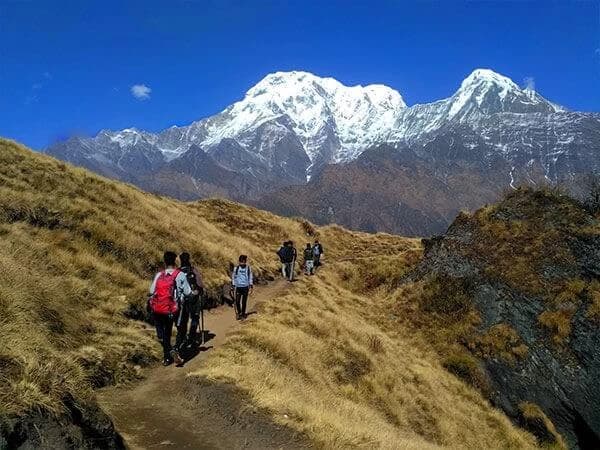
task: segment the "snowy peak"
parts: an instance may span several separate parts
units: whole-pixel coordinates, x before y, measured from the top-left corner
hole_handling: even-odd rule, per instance
[[[307,72],[293,71],[291,72],[276,72],[266,76],[246,93],[244,99],[236,103],[221,113],[218,123],[225,126],[208,127],[208,136],[204,142],[205,146],[217,145],[222,139],[234,138],[243,146],[247,146],[250,141],[246,137],[267,122],[278,121],[287,125],[298,137],[311,161],[322,160],[326,163],[356,157],[359,151],[370,145],[383,130],[390,130],[400,110],[406,109],[406,105],[400,93],[384,85],[354,86],[349,87],[332,78],[322,78]],[[319,153],[327,141],[342,151],[337,154],[324,157]]]
[[[289,72],[276,72],[266,76],[246,93],[246,98],[267,95],[275,96],[285,100],[294,99],[295,95],[310,94],[330,98],[341,97],[347,100],[369,100],[373,105],[391,108],[402,108],[407,107],[399,92],[387,86],[379,84],[369,85],[364,87],[360,85],[352,86],[345,86],[336,79],[329,77],[322,78],[308,72],[297,71]]]
[[[480,114],[486,115],[503,112],[514,113],[549,113],[561,111],[562,108],[546,100],[530,88],[522,89],[509,78],[488,69],[476,69],[464,80],[456,93],[449,99],[450,107],[448,112],[449,118],[464,121],[474,118]]]
[[[461,83],[460,90],[468,90],[481,85],[488,86],[496,86],[501,89],[501,91],[505,93],[511,90],[520,90],[519,86],[510,79],[489,69],[476,69]]]

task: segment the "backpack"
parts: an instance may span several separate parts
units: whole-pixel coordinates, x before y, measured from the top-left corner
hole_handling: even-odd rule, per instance
[[[176,278],[182,272],[178,269],[176,269],[170,275],[166,270],[161,272],[156,281],[154,295],[150,301],[150,305],[153,312],[157,314],[175,314],[178,310],[178,304],[176,300]]]
[[[277,252],[278,257],[279,255],[280,260],[282,263],[286,261],[284,261],[285,251],[285,247],[281,247]]]
[[[252,273],[249,265],[246,265],[247,274],[248,278],[250,277],[251,273]],[[240,268],[239,264],[235,269],[235,276],[237,276]]]
[[[304,259],[307,260],[313,260],[314,254],[312,249],[305,249],[304,252]]]
[[[192,267],[185,266],[180,268],[181,272],[184,272],[186,275],[186,277],[192,291],[200,291],[197,278],[195,272]]]
[[[283,248],[283,249],[281,258],[283,263],[290,263],[293,261],[294,257],[294,249],[291,247],[287,246]]]

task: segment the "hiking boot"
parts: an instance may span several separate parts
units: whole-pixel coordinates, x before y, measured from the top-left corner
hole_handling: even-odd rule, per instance
[[[172,351],[171,354],[176,366],[179,367],[183,366],[184,362],[184,361],[181,357],[178,352],[179,351]]]

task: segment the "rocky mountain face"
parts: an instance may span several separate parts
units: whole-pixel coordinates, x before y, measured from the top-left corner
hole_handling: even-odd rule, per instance
[[[327,199],[323,194],[336,188],[325,184],[333,179],[355,191],[359,189],[372,196],[373,203],[394,211],[399,202],[411,204],[409,208],[391,218],[376,220],[376,229],[404,233],[428,234],[437,231],[460,209],[482,204],[490,196],[469,186],[446,185],[448,179],[459,177],[466,170],[479,178],[493,178],[496,192],[521,184],[570,182],[581,174],[600,169],[600,114],[568,112],[529,89],[522,89],[509,79],[490,70],[478,69],[468,76],[451,97],[433,103],[407,106],[398,92],[382,85],[348,87],[331,78],[321,78],[306,72],[278,72],[267,76],[247,92],[244,98],[218,114],[183,127],[173,127],[156,134],[129,128],[118,132],[102,131],[94,138],[75,137],[46,149],[50,154],[109,176],[134,183],[145,189],[187,199],[218,195],[260,204],[279,213],[302,214],[318,222],[336,220],[345,225],[371,230],[375,223],[360,217],[369,214],[358,200],[349,205]],[[368,150],[386,146],[391,160],[378,159],[382,169],[390,165],[401,166],[406,159],[414,163],[416,157],[426,174],[426,181],[443,188],[438,194],[455,196],[451,209],[432,210],[431,203],[408,201],[406,196],[395,198],[389,194],[389,182],[397,193],[414,190],[400,180],[375,176],[363,189],[352,179],[366,159],[371,165],[371,172],[377,171]],[[347,215],[334,212],[347,209]]]
[[[518,189],[498,204],[481,209],[472,215],[460,214],[443,236],[424,240],[425,250],[424,259],[412,277],[430,297],[420,307],[438,320],[441,329],[461,330],[453,336],[462,349],[479,359],[484,376],[472,375],[481,368],[454,363],[454,372],[466,379],[483,379],[479,383],[495,405],[536,434],[542,442],[557,441],[554,426],[572,448],[600,448],[600,389],[597,381],[600,374],[600,217],[587,211],[577,202],[555,192]]]

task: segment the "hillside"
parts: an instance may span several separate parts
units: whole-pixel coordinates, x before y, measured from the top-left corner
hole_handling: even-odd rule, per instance
[[[480,209],[475,214],[459,214],[445,235],[424,240],[424,258],[391,296],[404,325],[423,330],[430,341],[446,359],[447,368],[476,386],[516,421],[532,431],[543,441],[561,446],[563,436],[570,448],[598,448],[600,444],[600,394],[597,381],[600,376],[600,217],[587,210],[580,203],[557,191],[521,188],[509,194],[500,203]]]
[[[461,209],[473,210],[487,202],[498,200],[504,181],[505,171],[480,167],[476,164],[464,164],[449,162],[450,169],[444,167],[434,160],[422,158],[408,148],[400,149],[386,144],[363,152],[355,161],[346,164],[330,165],[324,168],[305,185],[285,187],[266,195],[254,204],[261,208],[286,216],[302,216],[318,224],[335,223],[353,229],[369,232],[384,232],[400,234],[406,236],[427,236],[444,232]]]
[[[331,263],[321,277],[302,280],[227,340],[226,346],[212,355],[206,365],[188,385],[191,398],[201,398],[202,388],[216,389],[225,383],[233,389],[219,391],[218,402],[237,394],[242,402],[263,408],[274,423],[285,423],[319,446],[365,445],[387,447],[398,441],[409,446],[473,447],[482,442],[491,448],[526,447],[534,445],[533,437],[517,429],[470,387],[448,373],[423,338],[391,327],[384,297],[366,292],[386,279],[404,274],[418,262],[420,251],[417,241],[386,235],[366,235],[332,227],[316,229],[306,222],[287,219],[219,199],[187,204],[141,192],[128,185],[112,182],[4,140],[0,142],[0,298],[3,313],[0,317],[1,354],[0,409],[2,446],[19,447],[119,448],[123,445],[109,418],[95,403],[94,388],[143,380],[145,366],[157,363],[158,347],[141,322],[127,317],[139,317],[149,278],[158,267],[163,249],[188,250],[199,264],[213,293],[226,278],[226,267],[240,252],[249,253],[255,272],[264,280],[275,274],[279,266],[272,254],[283,239],[307,240],[317,233],[326,247],[326,261],[337,261],[344,266],[367,255],[394,263],[392,272],[376,264],[382,270],[367,281]],[[287,418],[279,413],[285,403]],[[363,293],[350,292],[352,286]]]

